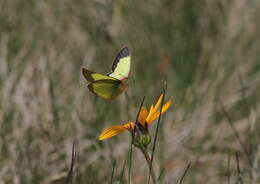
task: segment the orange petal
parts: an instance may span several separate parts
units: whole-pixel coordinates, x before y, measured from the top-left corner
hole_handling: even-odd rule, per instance
[[[152,105],[150,109],[149,113],[146,120],[148,122],[150,120],[154,113],[156,113],[156,112],[162,101],[163,93],[159,98],[155,106]]]
[[[163,98],[163,94],[162,93],[158,100],[154,108],[154,112],[156,112],[159,107],[161,103]]]
[[[140,111],[140,112],[138,120],[141,124],[142,125],[144,125],[146,119],[148,115],[148,112],[146,108],[144,107],[142,107]]]
[[[149,111],[150,112],[148,113],[153,112],[154,108],[154,106],[152,104]]]
[[[133,129],[134,127],[134,123],[133,122],[129,122],[123,125],[125,129]]]
[[[110,138],[120,133],[126,129],[125,126],[126,125],[120,125],[116,126],[113,126],[105,130],[100,134],[99,139],[100,140],[102,140]]]
[[[150,119],[145,120],[148,121],[146,122],[150,124],[151,123],[156,119],[159,117],[160,113],[160,108],[159,111],[158,111],[151,116]],[[169,101],[167,103],[163,105],[162,112],[162,114],[168,110],[171,104],[171,100],[167,100]]]

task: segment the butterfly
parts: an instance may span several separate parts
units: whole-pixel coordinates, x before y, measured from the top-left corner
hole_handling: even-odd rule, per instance
[[[119,52],[114,60],[113,64],[112,65],[112,70],[106,75],[105,75],[91,71],[85,68],[82,68],[82,73],[86,80],[89,82],[88,87],[89,90],[96,95],[104,99],[111,100],[112,100],[122,93],[124,91],[125,91],[128,86],[128,77],[130,70],[131,61],[129,48],[125,45]]]

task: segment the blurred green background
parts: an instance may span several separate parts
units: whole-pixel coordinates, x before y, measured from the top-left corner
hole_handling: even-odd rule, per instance
[[[110,180],[113,160],[116,160],[114,181],[118,181],[128,153],[130,137],[127,133],[102,142],[98,141],[98,136],[104,128],[129,121],[134,120],[143,96],[146,96],[145,105],[151,105],[161,93],[166,80],[167,82],[167,97],[173,100],[174,104],[164,116],[154,161],[154,165],[157,177],[162,172],[161,183],[175,183],[181,176],[188,162],[192,161],[192,165],[185,178],[185,183],[260,183],[260,126],[259,122],[260,64],[260,2],[256,0],[211,0],[207,1],[171,0],[130,1],[122,0],[65,0],[61,1],[43,0],[38,1],[30,0],[0,0],[0,183],[61,183],[69,170],[73,140],[76,140],[76,155],[74,178],[74,183],[106,183]],[[100,73],[107,73],[117,52],[124,44],[131,48],[132,61],[129,90],[114,101],[108,102],[98,98],[88,91],[86,82],[81,73],[82,66]],[[146,183],[148,174],[147,165],[138,150],[133,149],[133,157],[131,183]],[[123,182],[128,183],[126,171]]]

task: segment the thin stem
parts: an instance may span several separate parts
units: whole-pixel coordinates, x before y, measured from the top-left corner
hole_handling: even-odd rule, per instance
[[[156,178],[154,172],[152,165],[152,162],[150,157],[146,149],[141,149],[140,147],[140,149],[144,156],[149,167],[150,171],[150,173],[152,177],[153,184],[157,184]]]
[[[157,123],[155,134],[155,135],[152,148],[151,161],[149,175],[148,184],[149,184],[151,171],[153,161],[155,152],[157,139],[158,135],[159,127],[161,120],[160,122],[161,118],[162,110],[164,102],[166,87],[163,89],[163,95],[161,104],[160,108],[160,112],[159,117]]]
[[[189,162],[185,169],[184,173],[183,174],[178,183],[178,184],[182,184],[185,176],[186,176],[187,173],[191,165],[191,162]]]
[[[121,184],[123,180],[125,169],[127,161],[128,160],[124,161],[123,167],[121,172],[120,181],[119,179],[119,184]]]
[[[129,160],[128,158],[129,163],[128,174],[128,180],[129,184],[131,183],[130,179],[131,181],[131,175],[132,161],[132,143],[130,144],[129,155]]]
[[[72,153],[71,163],[69,172],[68,172],[66,180],[66,183],[68,183],[72,184],[73,182],[73,176],[74,166],[76,154],[75,145],[75,140],[73,140]]]
[[[228,155],[227,165],[228,173],[227,171],[228,176],[227,174],[228,179],[227,177],[227,183],[230,184],[230,174],[231,176],[230,167],[230,152],[229,150]]]
[[[229,124],[234,133],[235,137],[236,137],[241,147],[245,154],[247,159],[248,159],[249,166],[252,168],[252,162],[250,156],[250,154],[247,149],[246,146],[242,140],[242,139],[239,133],[236,129],[234,125],[233,126],[233,121],[225,109],[223,104],[221,103],[223,102],[220,102],[220,106],[225,117],[226,117],[227,121]]]
[[[133,152],[132,148],[134,136],[132,133],[132,140],[130,144],[129,155],[129,160],[128,158],[129,162],[128,177],[128,182],[131,183],[131,175],[132,161],[132,150]],[[137,122],[139,115],[145,99],[145,95],[142,100],[142,102],[139,108],[137,118],[136,116],[136,121],[134,122]]]
[[[165,169],[163,168],[160,173],[157,179],[157,180],[159,183],[165,171]]]
[[[114,160],[112,168],[111,178],[110,183],[113,184],[114,171],[115,171],[116,164],[116,160]]]
[[[237,165],[238,179],[238,183],[243,184],[243,181],[241,175],[240,165],[239,160],[239,156],[237,152],[236,154],[236,161]]]

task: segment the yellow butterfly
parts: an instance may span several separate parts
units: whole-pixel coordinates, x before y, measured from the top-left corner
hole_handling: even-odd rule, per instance
[[[105,99],[111,100],[115,98],[125,90],[128,86],[128,77],[130,70],[131,61],[129,48],[126,46],[120,50],[115,59],[112,65],[112,71],[106,75],[100,74],[89,70],[84,68],[82,70],[83,75],[88,82],[90,82],[88,85],[88,89],[93,93],[96,95]]]

